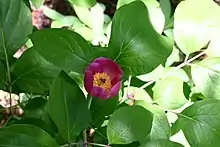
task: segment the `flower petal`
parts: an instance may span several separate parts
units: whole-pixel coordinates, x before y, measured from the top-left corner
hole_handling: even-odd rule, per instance
[[[114,79],[116,76],[121,78],[123,74],[123,72],[118,64],[115,62],[113,60],[102,57],[98,58],[93,62],[98,63],[99,63],[102,68],[103,68],[104,72],[105,72],[112,78],[110,79]]]
[[[110,97],[112,97],[116,96],[119,92],[121,85],[121,81],[118,82],[111,88]]]
[[[94,63],[89,64],[86,70],[90,70],[93,74],[94,75],[96,73],[102,73],[104,70],[100,64],[98,63],[92,62]]]
[[[92,71],[88,70],[85,72],[84,81],[84,86],[87,92],[90,94],[92,90],[93,84],[93,75]]]
[[[91,96],[103,99],[105,99],[109,98],[109,96],[106,92],[105,89],[104,89],[100,87],[93,87],[91,92]]]

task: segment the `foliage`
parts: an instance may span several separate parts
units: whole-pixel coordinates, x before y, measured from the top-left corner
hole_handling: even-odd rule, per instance
[[[43,5],[44,0],[0,0],[0,89],[9,93],[9,107],[1,106],[1,116],[2,122],[0,130],[0,146],[47,147],[88,146],[92,145],[99,146],[155,147],[191,147],[215,147],[219,145],[220,129],[220,63],[219,38],[220,8],[216,3],[210,0],[189,0],[181,1],[175,9],[168,0],[118,0],[116,11],[113,18],[104,13],[106,6],[94,0],[68,0],[75,13],[75,16],[67,16],[48,8],[43,8],[43,13],[52,20],[51,28],[40,30],[34,30],[31,21],[31,12],[26,2],[37,8]],[[84,75],[87,68],[93,61],[100,57],[108,58],[123,70],[123,76],[119,93],[113,97],[101,99],[97,97],[91,97],[90,92],[85,90]],[[29,47],[19,58],[15,58],[14,54],[24,45]],[[109,73],[113,72],[105,66],[99,69],[94,68],[96,63],[93,63],[93,69],[97,74],[103,68]],[[110,75],[112,85],[117,73]],[[15,112],[18,108],[24,111],[20,116]],[[18,95],[19,99],[14,105],[14,94]],[[94,80],[91,76],[89,80]]]

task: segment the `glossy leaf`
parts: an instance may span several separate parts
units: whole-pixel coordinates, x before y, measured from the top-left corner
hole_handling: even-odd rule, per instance
[[[196,87],[195,87],[197,91],[202,93],[206,98],[213,99],[220,99],[220,58],[218,57],[210,57],[192,66],[191,75],[192,73],[192,78],[194,82]]]
[[[32,48],[26,51],[15,63],[12,69],[13,74],[14,76],[13,83],[16,83],[23,92],[32,92],[41,93],[49,90],[54,80],[58,75],[60,71],[60,69],[56,67],[52,64],[43,58],[37,51]]]
[[[23,125],[19,124],[21,125],[15,125],[0,129],[0,140],[1,138],[0,146],[6,147],[7,146],[15,146],[30,147],[40,147],[38,146],[45,147],[58,147],[58,145],[54,139],[48,134],[43,130],[35,126],[29,125]]]
[[[185,109],[182,113],[178,115],[180,117],[177,121],[178,125],[183,131],[186,138],[191,146],[204,147],[219,146],[220,140],[219,141],[220,133],[220,126],[219,122],[220,112],[220,101],[218,100],[204,100],[195,103],[189,107]]]
[[[28,38],[27,37],[32,31],[31,13],[29,9],[23,1],[24,0],[1,0],[0,3],[0,15],[1,13],[0,22],[0,59],[6,60],[6,54],[10,59],[16,51],[23,45],[25,44]]]
[[[41,30],[33,33],[31,37],[32,40],[36,50],[46,59],[50,62],[59,67],[63,69],[66,69],[81,73],[84,73],[85,69],[89,63],[93,60],[93,55],[92,50],[90,46],[87,41],[83,39],[80,35],[72,31],[63,29],[44,29],[46,30]]]
[[[169,140],[161,139],[157,140],[154,140],[146,143],[146,144],[139,146],[142,147],[184,147],[180,144],[176,143]]]
[[[75,82],[69,76],[63,72],[61,72],[57,79],[55,81],[53,85],[51,90],[50,95],[48,102],[48,111],[51,116],[52,120],[54,121],[58,128],[59,132],[64,139],[69,142],[75,139],[80,133],[82,131],[87,128],[91,120],[91,115],[88,109],[88,104],[83,93]]]
[[[147,101],[137,101],[136,100],[135,105],[139,105],[145,108],[151,112],[153,113],[154,117],[153,116],[152,128],[150,133],[147,137],[146,135],[146,140],[150,140],[165,139],[169,139],[171,135],[170,125],[169,124],[168,120],[166,116],[166,113],[161,109],[154,105],[147,103],[145,102]]]
[[[150,20],[155,30],[160,34],[162,33],[164,28],[165,22],[165,18],[163,13],[160,7],[159,1],[158,3],[157,0],[141,0],[146,6],[148,10],[149,14]],[[136,0],[118,0],[117,7],[118,8],[119,8],[124,5],[127,4],[132,3],[130,2],[138,1]]]
[[[73,4],[83,7],[90,8],[96,4],[96,0],[67,0],[72,4]]]
[[[180,49],[187,55],[196,51],[198,51],[206,45],[211,39],[213,33],[215,33],[217,27],[218,28],[219,28],[220,18],[219,16],[220,10],[219,6],[213,1],[207,0],[189,0],[187,1],[182,1],[177,7],[174,14],[174,37],[175,41]]]
[[[187,101],[187,100],[184,95],[183,90],[183,82],[181,79],[174,77],[169,77],[162,80],[157,81],[153,89],[154,93],[153,94],[154,103],[155,102],[161,106],[165,108],[174,109],[176,109],[184,105]]]
[[[115,112],[111,117],[108,124],[107,129],[107,137],[110,144],[127,144],[131,143],[135,141],[142,141],[150,132],[152,124],[153,117],[152,113],[140,106],[134,106],[130,107],[129,106],[125,107],[122,107],[115,111]]]
[[[111,57],[115,59],[117,63],[121,65],[125,73],[125,74],[138,75],[144,74],[149,72],[156,68],[158,65],[164,62],[171,52],[172,48],[168,42],[167,39],[158,34],[154,29],[150,22],[147,9],[145,5],[140,1],[135,1],[118,9],[115,14],[113,20],[111,36],[108,53]]]

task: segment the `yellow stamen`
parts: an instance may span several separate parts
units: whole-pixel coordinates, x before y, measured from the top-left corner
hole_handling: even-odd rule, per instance
[[[106,91],[107,92],[109,93],[112,86],[111,84],[111,80],[109,75],[107,73],[103,72],[104,73],[97,73],[93,75],[93,86],[98,87],[104,88]]]

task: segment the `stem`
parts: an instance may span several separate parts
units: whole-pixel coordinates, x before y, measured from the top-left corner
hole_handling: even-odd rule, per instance
[[[148,82],[139,88],[143,89],[147,87],[155,82],[155,80],[151,80],[153,81]]]
[[[61,147],[67,147],[73,145],[79,145],[84,143],[80,142],[77,142],[79,143],[71,143],[60,146]]]
[[[87,139],[87,130],[86,128],[83,132],[83,137],[84,143],[83,147],[87,147],[87,142],[88,144]]]
[[[203,52],[202,52],[197,55],[193,57],[188,60],[188,57],[190,56],[187,55],[183,63],[179,65],[176,67],[175,68],[175,69],[179,69],[185,66],[186,65],[190,64],[190,63],[200,57],[206,53],[204,50]],[[156,81],[154,80],[151,81],[141,86],[140,88],[143,89],[147,87]]]
[[[94,143],[90,143],[88,142],[87,144],[96,146],[105,147],[110,147],[110,146],[102,144]]]
[[[83,133],[84,147],[87,147],[87,130],[86,128],[83,132]],[[92,101],[92,97],[90,96],[89,96],[88,109],[89,111],[91,106]]]
[[[11,82],[10,67],[9,62],[8,55],[5,43],[4,32],[3,28],[1,28],[1,34],[2,40],[2,44],[4,51],[6,63],[7,73],[8,87],[9,93],[10,107],[10,114],[13,115],[12,104],[12,95],[11,97],[12,89]]]
[[[109,147],[111,146],[97,143],[93,143],[87,142],[86,145],[91,145],[103,147]],[[79,142],[77,143],[71,143],[60,146],[63,147],[68,147],[70,145],[78,145],[83,144],[83,142]]]
[[[176,67],[176,69],[182,68],[183,67],[193,61],[200,57],[206,53],[204,50],[203,52],[202,52],[188,60],[189,61],[186,61]]]

